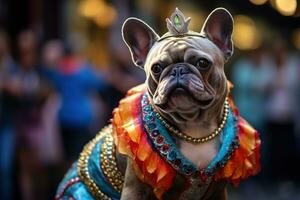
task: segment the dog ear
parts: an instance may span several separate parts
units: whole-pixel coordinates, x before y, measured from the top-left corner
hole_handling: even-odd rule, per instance
[[[233,53],[233,44],[232,40],[233,24],[233,19],[230,13],[224,8],[217,8],[210,13],[205,22],[202,29],[201,33],[203,34],[209,39],[216,45],[218,46],[223,53],[226,61],[230,58]]]
[[[124,41],[128,47],[131,53],[132,59],[133,61],[136,66],[143,67],[145,63],[146,58],[149,51],[153,45],[158,39],[159,37],[151,27],[141,20],[140,20],[136,18],[128,18],[124,23],[122,27],[122,36]]]

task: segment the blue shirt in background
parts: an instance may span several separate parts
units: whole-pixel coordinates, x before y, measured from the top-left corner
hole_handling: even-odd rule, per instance
[[[63,70],[52,70],[46,69],[46,74],[60,95],[61,99],[61,106],[59,110],[59,121],[62,126],[71,127],[88,127],[91,123],[93,114],[92,101],[92,93],[104,91],[105,85],[103,80],[91,67],[89,63],[85,62],[86,63],[75,63],[82,66],[76,68],[70,72],[66,72]]]

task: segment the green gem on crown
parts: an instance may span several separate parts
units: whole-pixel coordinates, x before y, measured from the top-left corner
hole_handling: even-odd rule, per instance
[[[175,15],[174,20],[175,25],[177,26],[181,26],[181,21],[179,16],[177,15]]]

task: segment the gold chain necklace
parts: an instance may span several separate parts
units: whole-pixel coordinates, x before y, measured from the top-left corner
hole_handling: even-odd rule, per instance
[[[223,109],[222,119],[220,125],[210,134],[204,137],[199,138],[195,138],[179,131],[178,129],[172,126],[165,120],[162,117],[158,112],[155,112],[155,113],[158,118],[162,123],[171,133],[179,138],[191,143],[204,143],[211,140],[217,136],[221,133],[225,125],[228,118],[229,108],[229,104],[227,98],[226,99],[224,105],[224,111]]]

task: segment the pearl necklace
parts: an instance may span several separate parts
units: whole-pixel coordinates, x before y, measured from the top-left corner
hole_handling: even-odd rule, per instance
[[[184,140],[190,143],[204,143],[211,140],[217,136],[221,133],[225,125],[228,118],[229,108],[229,104],[227,98],[226,99],[224,105],[224,110],[222,115],[222,119],[220,125],[210,134],[204,137],[196,138],[193,137],[181,132],[176,128],[172,126],[165,120],[163,118],[158,112],[155,112],[155,113],[159,120],[161,120],[162,123],[171,133],[179,138]]]

